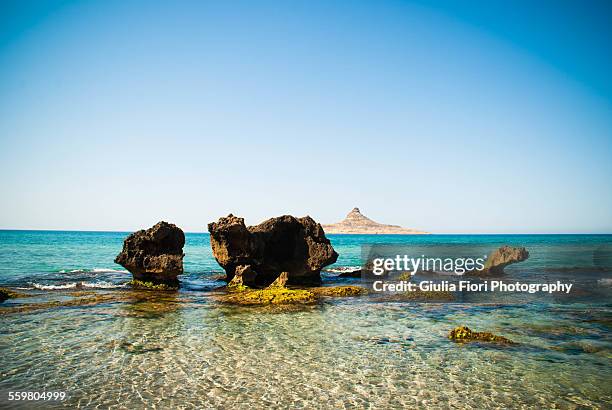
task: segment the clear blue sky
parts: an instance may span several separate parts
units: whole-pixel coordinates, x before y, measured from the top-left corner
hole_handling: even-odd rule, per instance
[[[205,231],[207,223],[231,212],[253,223],[281,214],[310,215],[322,223],[338,222],[355,205],[374,220],[439,232],[612,232],[612,6],[606,1],[359,2],[267,1],[172,2],[171,1],[1,1],[0,8],[0,228],[131,230],[148,226],[164,218],[190,231]]]

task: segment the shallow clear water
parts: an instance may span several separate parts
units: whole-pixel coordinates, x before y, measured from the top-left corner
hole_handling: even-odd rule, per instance
[[[210,255],[207,234],[187,234],[184,287],[178,294],[157,295],[120,288],[87,288],[99,295],[122,296],[93,306],[52,307],[35,311],[0,315],[0,408],[72,407],[247,408],[293,407],[302,408],[546,408],[603,408],[612,406],[612,311],[608,292],[593,298],[548,303],[520,302],[504,306],[473,303],[415,303],[386,301],[373,297],[327,299],[315,306],[296,308],[245,308],[222,305],[214,300],[219,268]],[[0,232],[0,284],[16,287],[59,286],[75,282],[120,284],[130,277],[112,262],[126,234],[118,233]],[[611,236],[448,236],[402,237],[330,236],[340,256],[337,266],[358,266],[362,242],[468,242],[493,248],[502,244],[526,245],[533,257],[508,271],[513,276],[584,277],[596,282],[610,277],[609,271],[555,270],[555,266],[568,266],[562,254],[586,246],[598,248],[610,243]],[[504,335],[519,343],[515,347],[477,344],[459,345],[447,340],[448,331],[459,324]],[[65,391],[69,397],[65,402],[6,402],[8,391]],[[38,297],[6,301],[1,308],[65,298],[65,290],[48,290],[32,290]],[[351,283],[328,272],[324,277],[328,283]],[[551,251],[557,243],[563,251]]]

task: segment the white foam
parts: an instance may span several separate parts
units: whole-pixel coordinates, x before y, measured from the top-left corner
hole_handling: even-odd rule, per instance
[[[93,270],[92,268],[92,272],[99,273],[130,273],[126,270],[116,269],[98,268],[94,268]]]
[[[69,289],[76,288],[77,284],[76,282],[72,282],[72,283],[63,284],[59,285],[44,285],[36,283],[31,283],[32,287],[36,289],[43,290],[50,290]]]
[[[125,284],[114,284],[110,282],[102,281],[98,281],[96,282],[72,282],[63,284],[51,285],[46,285],[35,283],[30,283],[34,289],[43,290],[58,290],[73,289],[82,288],[103,289],[122,288],[126,286]]]
[[[121,288],[126,287],[126,284],[115,284],[108,282],[102,281],[98,281],[100,282],[87,283],[89,282],[83,282],[81,283],[83,287],[90,288],[99,288],[104,289]]]
[[[60,273],[123,273],[130,273],[126,270],[115,269],[105,268],[94,268],[90,270],[88,269],[79,269],[67,270],[63,269],[58,271]]]

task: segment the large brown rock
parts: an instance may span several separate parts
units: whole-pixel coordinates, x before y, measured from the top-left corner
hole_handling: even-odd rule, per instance
[[[320,273],[322,268],[335,262],[338,256],[324,233],[323,228],[310,217],[297,218],[287,215],[269,219],[258,225],[246,227],[243,219],[230,214],[208,225],[213,255],[226,272],[228,281],[234,277],[236,268],[242,265],[250,265],[257,274],[256,279],[258,286],[268,286],[283,272],[287,272],[288,284],[293,285],[318,284],[321,280]]]
[[[158,283],[170,283],[174,284],[178,282],[177,276],[183,273],[183,247],[185,243],[185,236],[182,230],[176,226],[163,221],[146,230],[141,230],[131,234],[125,239],[122,251],[114,261],[127,269],[136,280]]]
[[[473,271],[471,272],[479,275],[494,274],[492,275],[504,273],[504,268],[511,264],[521,262],[529,258],[529,252],[523,247],[517,247],[503,246],[491,253],[488,257],[483,270],[481,271]]]

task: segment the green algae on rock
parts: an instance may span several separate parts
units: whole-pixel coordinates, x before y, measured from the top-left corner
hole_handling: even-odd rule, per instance
[[[88,297],[76,298],[69,300],[57,300],[45,302],[24,304],[0,309],[0,314],[23,313],[40,310],[64,307],[93,306],[98,304],[116,301],[119,299],[115,296],[110,294],[102,294],[100,295],[92,296]]]
[[[247,290],[240,292],[235,292],[221,297],[222,302],[244,305],[284,304],[310,304],[316,302],[315,294],[309,291],[301,289],[291,289],[277,287],[255,290]]]
[[[242,292],[246,291],[250,289],[249,287],[242,284],[235,284],[230,282],[226,287],[225,287],[228,292],[234,292],[234,293],[238,292]]]
[[[163,283],[156,283],[148,281],[142,281],[134,279],[128,282],[127,281],[127,285],[132,287],[133,289],[146,290],[174,291],[178,289],[178,286],[174,286],[169,284]]]
[[[357,286],[318,287],[305,289],[290,289],[286,287],[289,279],[289,272],[281,272],[277,278],[265,289],[252,289],[244,285],[240,277],[235,283],[236,275],[226,288],[229,293],[219,298],[223,302],[244,305],[289,304],[313,304],[322,296],[337,296],[342,297],[362,295],[367,293],[367,289]]]
[[[404,271],[406,272],[402,272],[397,278],[398,281],[411,281],[413,277],[413,273],[409,271]]]
[[[441,291],[427,290],[427,291],[416,288],[417,289],[387,294],[379,294],[380,299],[387,301],[430,302],[452,302],[456,300],[456,295],[450,291]]]
[[[236,273],[230,282],[226,286],[227,291],[232,292],[240,292],[245,291],[249,289],[249,287],[244,281],[243,271],[253,272],[253,278],[256,274],[250,269],[250,266],[246,267],[239,266],[241,267],[236,268]]]
[[[54,300],[32,303],[27,303],[4,307],[0,310],[0,314],[25,313],[49,309],[68,307],[89,307],[107,303],[125,303],[126,308],[142,311],[149,313],[153,312],[157,314],[175,310],[177,306],[193,302],[193,299],[183,297],[179,298],[177,292],[151,292],[147,290],[135,289],[136,290],[104,293],[94,292],[68,292],[54,294],[57,296],[63,297],[67,296],[71,297],[70,299]],[[35,295],[24,295],[29,297]]]
[[[466,326],[461,326],[454,329],[450,332],[448,337],[455,342],[463,343],[464,342],[489,342],[503,344],[514,344],[516,343],[509,339],[502,336],[495,335],[489,332],[475,332],[470,329]]]
[[[418,301],[455,301],[455,296],[452,292],[448,291],[424,291],[417,289],[413,291],[409,291],[401,293],[399,298],[403,300]]]
[[[221,302],[245,305],[284,304],[314,304],[321,296],[338,297],[343,297],[358,296],[367,294],[367,289],[357,286],[320,287],[304,289],[291,289],[276,284],[263,289],[252,289],[245,287],[246,289],[241,291],[228,288],[228,294],[220,297]]]
[[[352,286],[347,286],[325,287],[310,288],[309,290],[318,296],[330,296],[345,297],[366,295],[369,291],[367,289],[359,286]]]

